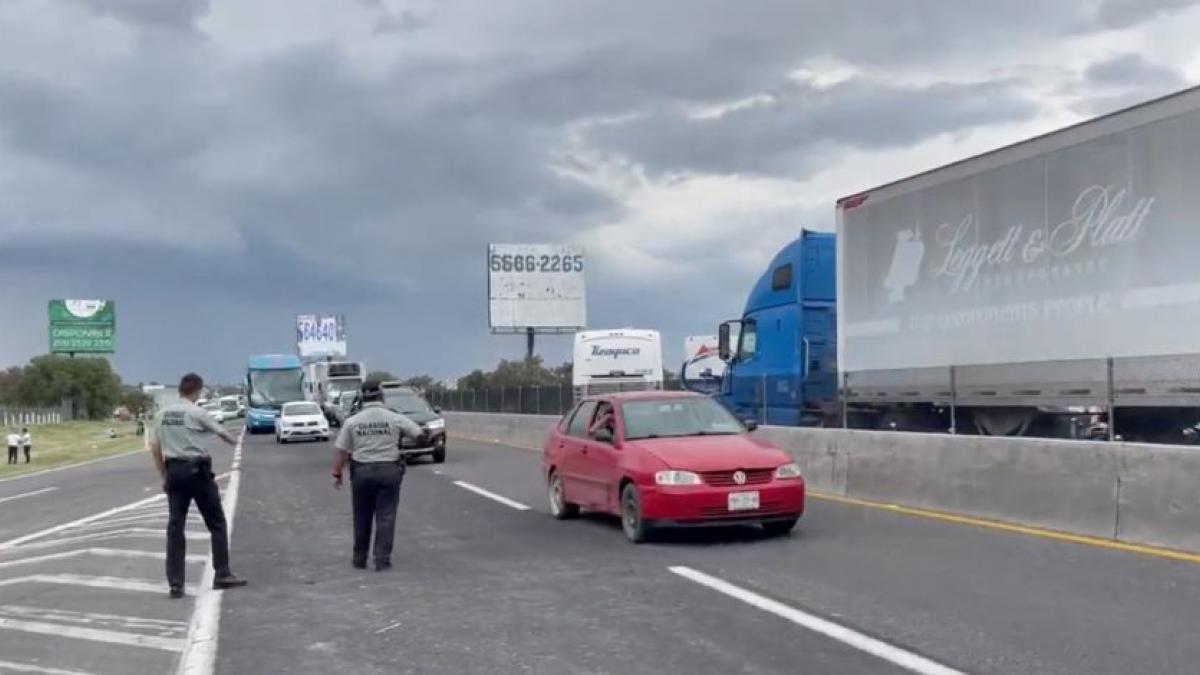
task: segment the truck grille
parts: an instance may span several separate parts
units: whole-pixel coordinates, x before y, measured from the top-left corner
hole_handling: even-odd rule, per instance
[[[736,470],[711,471],[699,473],[702,479],[708,485],[727,487],[736,487],[742,485],[761,485],[771,481],[774,471],[770,469],[751,469],[742,471],[746,474],[746,482],[740,485],[734,481],[733,477]]]

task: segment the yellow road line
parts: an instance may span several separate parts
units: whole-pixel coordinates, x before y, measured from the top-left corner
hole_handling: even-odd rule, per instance
[[[1158,547],[1134,544],[1113,540],[1009,523],[918,508],[840,496],[809,489],[808,495],[819,500],[880,510],[939,521],[982,528],[1117,551],[1200,565],[1200,554],[1191,553]]]

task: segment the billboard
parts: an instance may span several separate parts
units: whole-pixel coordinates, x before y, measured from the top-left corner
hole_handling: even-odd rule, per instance
[[[70,300],[50,300],[48,307],[49,329],[49,352],[54,353],[113,353],[115,349],[115,302],[103,300]]]
[[[347,347],[345,335],[345,316],[340,314],[301,314],[296,316],[296,332],[297,354],[302,358],[346,357]]]
[[[577,330],[586,326],[585,267],[583,248],[570,245],[515,244],[495,244],[488,247],[488,273],[489,325],[493,332],[520,332],[530,329],[547,332],[564,332]]]
[[[1195,337],[1200,333],[1200,225],[1191,219],[1200,206],[1195,185],[1200,173],[1200,98],[1181,113],[1178,98],[1165,113],[1155,103],[841,201],[839,209],[839,302],[842,368],[851,371],[1191,353],[1200,350]]]

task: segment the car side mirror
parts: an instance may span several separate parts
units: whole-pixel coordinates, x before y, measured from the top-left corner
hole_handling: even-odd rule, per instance
[[[612,444],[614,441],[613,429],[606,427],[602,427],[593,432],[592,437],[595,441],[599,442]]]
[[[752,418],[748,418],[742,421],[748,432],[752,432],[759,428],[759,424],[758,421]]]

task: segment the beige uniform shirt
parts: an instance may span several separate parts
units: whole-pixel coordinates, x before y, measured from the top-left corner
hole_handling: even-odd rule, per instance
[[[207,446],[213,437],[221,428],[208,412],[188,400],[182,399],[177,402],[163,407],[155,416],[153,423],[154,437],[161,446],[164,459],[190,459],[208,456]]]

